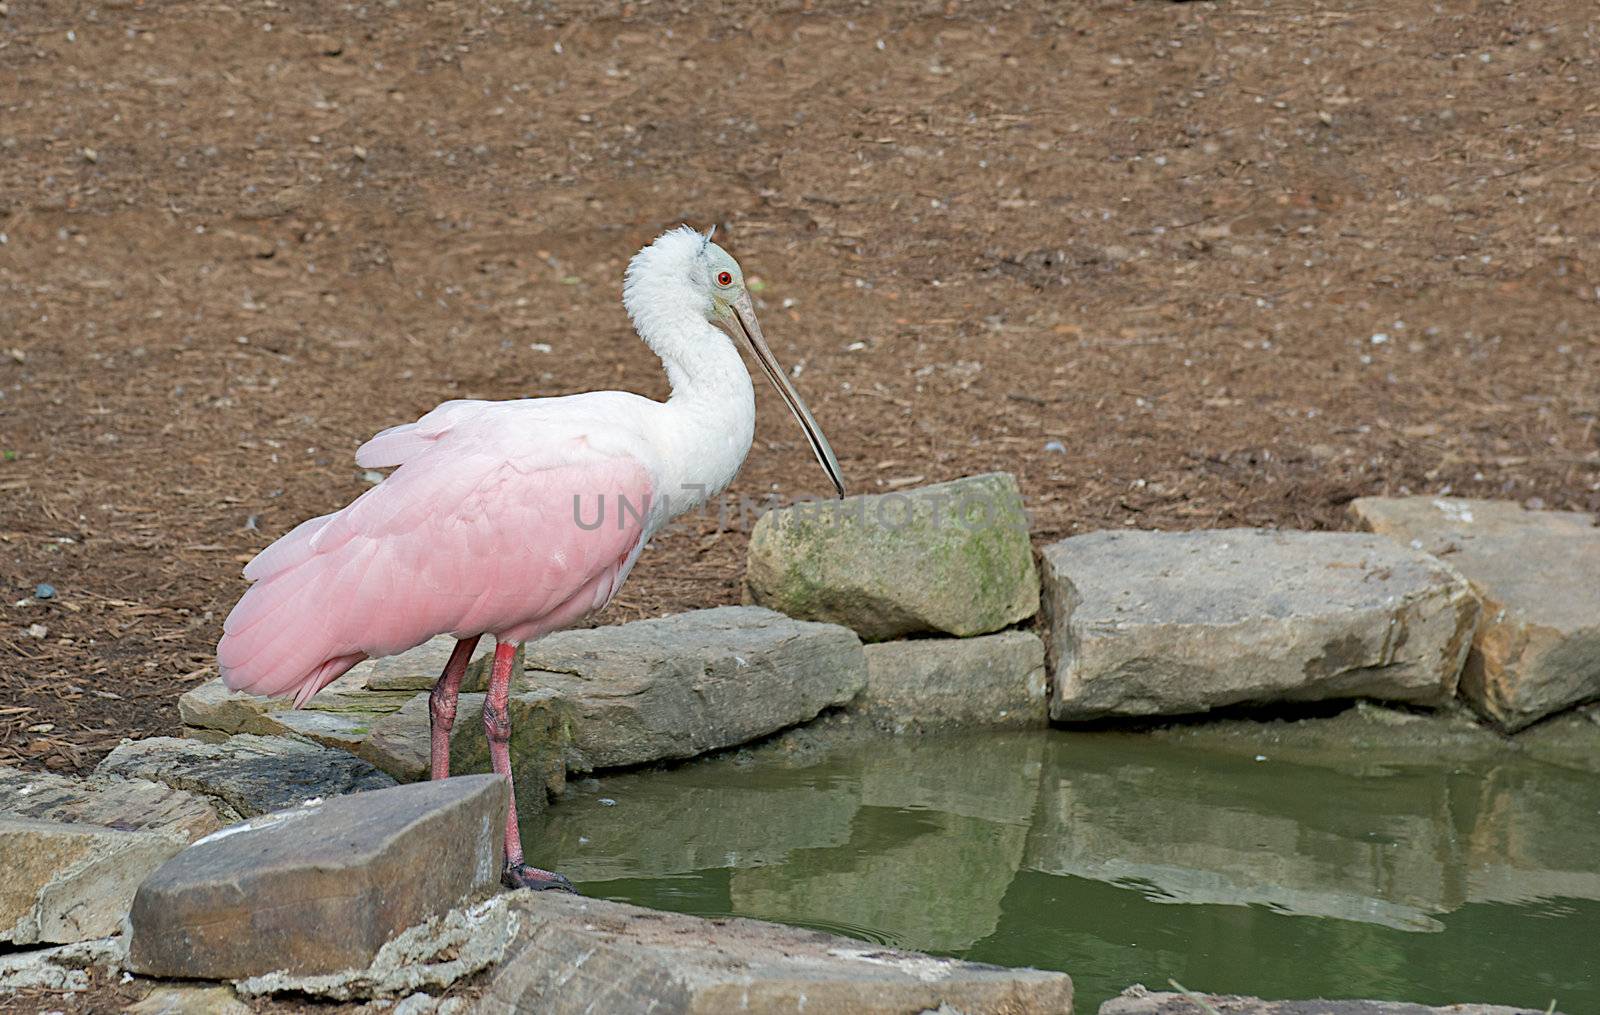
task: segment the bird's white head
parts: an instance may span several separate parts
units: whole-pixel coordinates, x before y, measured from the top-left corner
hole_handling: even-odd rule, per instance
[[[632,258],[625,276],[623,303],[640,336],[666,361],[693,359],[684,343],[726,340],[712,332],[704,336],[682,329],[682,322],[691,319],[707,322],[746,345],[800,423],[812,449],[842,498],[845,489],[837,459],[822,431],[766,344],[742,270],[733,257],[711,240],[714,230],[701,234],[685,226],[664,233]]]
[[[652,318],[693,308],[696,315],[708,321],[719,321],[731,314],[731,303],[746,292],[742,270],[733,257],[711,240],[715,229],[702,234],[682,225],[663,234],[635,255],[627,270],[624,288],[624,304],[640,333],[647,333]]]

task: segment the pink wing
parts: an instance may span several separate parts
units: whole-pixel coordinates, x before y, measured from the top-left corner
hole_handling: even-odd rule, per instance
[[[396,654],[443,632],[465,637],[486,632],[516,643],[571,623],[608,602],[637,557],[653,483],[643,455],[625,453],[601,414],[587,420],[536,403],[452,402],[441,406],[416,423],[382,432],[357,453],[361,465],[400,465],[399,469],[341,511],[304,522],[261,552],[244,570],[254,583],[226,620],[217,658],[227,687],[265,695],[295,694],[299,704],[366,657]]]

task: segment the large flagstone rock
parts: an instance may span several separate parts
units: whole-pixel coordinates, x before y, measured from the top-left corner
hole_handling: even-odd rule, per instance
[[[525,1011],[559,1015],[571,1013],[652,1011],[660,1015],[733,1012],[766,1013],[810,1011],[846,1015],[957,1011],[970,1015],[1065,1015],[1071,1011],[1072,983],[1066,973],[1004,968],[902,951],[826,934],[743,919],[706,919],[554,893],[520,893],[511,901],[521,918],[522,932],[490,979],[477,1010],[487,1015]]]
[[[751,531],[745,585],[747,600],[799,618],[840,624],[852,628],[867,642],[926,632],[968,636],[995,631],[1032,616],[1039,607],[1039,589],[1025,512],[1014,476],[993,472],[902,492],[847,497],[843,500],[799,504],[765,513]]]
[[[525,646],[527,658],[526,687],[552,689],[570,705],[574,769],[600,769],[690,757],[716,749],[737,745],[814,718],[823,709],[849,702],[866,684],[866,664],[859,639],[846,627],[796,620],[759,607],[721,607],[608,627],[554,633]]]
[[[106,937],[118,933],[139,882],[185,845],[184,839],[157,832],[120,830],[85,824],[73,824],[0,816],[0,850],[5,874],[0,877],[0,942],[65,944]]]
[[[207,837],[166,862],[139,887],[131,909],[128,968],[148,976],[232,980],[280,971],[310,976],[369,965],[383,946],[408,928],[444,914],[468,898],[496,887],[503,863],[503,830],[509,799],[504,779],[480,774],[353,794],[265,815]]]
[[[1461,575],[1422,552],[1370,534],[1235,529],[1191,532],[1102,531],[1063,540],[1045,548],[1045,605],[1052,637],[1053,668],[1052,717],[1061,720],[1195,713],[1230,704],[1358,698],[1438,705],[1452,698],[1478,615],[1478,604]]]
[[[1350,504],[1351,517],[1362,527],[1441,558],[1466,577],[1483,603],[1483,613],[1460,684],[1461,695],[1478,711],[1509,731],[1519,729],[1541,718],[1587,700],[1600,698],[1600,531],[1593,516],[1578,512],[1530,511],[1513,502],[1425,497],[1361,498]]]

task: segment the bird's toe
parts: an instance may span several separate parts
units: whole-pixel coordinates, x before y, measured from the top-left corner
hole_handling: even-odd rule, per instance
[[[562,891],[573,894],[580,894],[567,877],[559,873],[540,869],[525,864],[507,865],[502,876],[502,881],[505,886],[512,889],[525,888],[537,891]]]

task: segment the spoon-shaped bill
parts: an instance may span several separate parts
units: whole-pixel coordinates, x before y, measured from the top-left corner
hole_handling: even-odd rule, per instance
[[[840,468],[831,446],[811,413],[778,364],[775,357],[765,340],[748,293],[742,293],[732,304],[734,329],[745,342],[800,424],[815,455],[835,487],[840,498],[845,497],[845,487]]]

